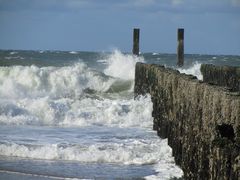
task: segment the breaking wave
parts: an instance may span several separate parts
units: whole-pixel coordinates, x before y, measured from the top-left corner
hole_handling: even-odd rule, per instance
[[[0,67],[0,124],[29,125],[80,126],[85,126],[97,124],[99,125],[120,126],[126,127],[141,124],[140,126],[145,127],[152,123],[150,119],[152,107],[150,97],[143,97],[136,100],[122,97],[119,93],[123,92],[132,93],[133,87],[134,72],[136,62],[143,61],[143,59],[133,56],[123,54],[117,51],[106,58],[108,64],[103,73],[88,67],[85,63],[81,62],[76,63],[70,66],[56,67],[18,66]],[[114,97],[108,94],[116,94]],[[145,108],[146,104],[149,108]]]
[[[197,77],[199,79],[197,80],[202,80],[203,78],[203,77],[200,70],[201,66],[201,63],[197,62],[195,62],[191,67],[185,68],[180,68],[176,69],[178,70],[182,73],[193,75]]]
[[[65,160],[96,163],[112,163],[135,164],[141,165],[144,164],[154,164],[165,158],[171,157],[171,148],[167,146],[166,140],[155,139],[153,140],[139,140],[129,141],[124,144],[118,143],[103,143],[87,145],[61,144],[30,145],[24,144],[9,143],[7,144],[0,144],[0,155],[7,156],[15,156],[19,157],[36,159],[59,160]],[[146,154],[146,150],[148,151]]]

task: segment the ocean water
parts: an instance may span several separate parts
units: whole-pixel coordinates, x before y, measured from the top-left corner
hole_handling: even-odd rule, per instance
[[[141,96],[134,100],[133,93],[135,65],[138,62],[161,64],[169,67],[176,68],[176,54],[145,53],[138,57],[116,51],[109,53],[104,52],[46,51],[25,51],[1,50],[0,55],[0,179],[20,179],[25,180],[32,179],[36,180],[57,179],[157,179],[165,180],[182,178],[183,171],[175,164],[171,149],[167,144],[167,139],[160,139],[152,129],[153,125],[151,95]],[[201,63],[210,63],[220,65],[240,66],[240,56],[185,55],[186,65],[178,71],[194,75],[201,79],[200,67]]]

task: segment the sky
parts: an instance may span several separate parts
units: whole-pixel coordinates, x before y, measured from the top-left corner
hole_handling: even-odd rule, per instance
[[[124,52],[131,52],[132,48],[132,34],[133,28],[140,28],[140,52],[146,52],[175,53],[177,45],[177,28],[184,28],[185,32],[185,53],[192,54],[207,54],[240,55],[240,0],[0,0],[0,49],[46,50],[103,51],[110,51],[118,49]]]

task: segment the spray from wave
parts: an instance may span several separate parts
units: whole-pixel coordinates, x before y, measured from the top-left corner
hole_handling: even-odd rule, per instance
[[[26,158],[39,159],[53,160],[55,159],[59,160],[76,161],[91,163],[111,163],[134,164],[138,165],[149,164],[155,164],[160,160],[171,156],[171,149],[167,146],[167,142],[160,139],[156,139],[152,140],[142,139],[144,140],[126,140],[125,144],[109,142],[105,143],[98,143],[89,145],[85,144],[86,145],[60,143],[56,144],[34,145],[22,144],[10,143],[4,144],[0,144],[0,154],[6,156],[14,156]],[[148,153],[144,152],[148,149]]]
[[[48,96],[57,98],[58,97],[69,97],[67,96],[79,97],[82,93],[84,89],[88,88],[93,89],[97,91],[104,91],[108,90],[111,85],[114,81],[114,79],[105,75],[101,73],[90,69],[83,63],[77,63],[71,66],[59,67],[44,67],[40,68],[35,66],[23,66],[1,67],[0,70],[0,86],[2,87],[0,90],[0,97],[5,98],[10,98],[12,99],[30,97],[44,97]]]
[[[117,99],[113,100],[107,99],[99,100],[91,98],[84,98],[80,100],[74,100],[67,98],[57,99],[59,100],[50,99],[47,97],[43,98],[29,99],[23,99],[18,101],[14,101],[0,100],[0,124],[11,125],[45,125],[52,126],[88,126],[92,125],[126,127],[151,127],[152,123],[151,116],[152,109],[152,105],[150,96],[142,97],[137,100],[125,100]]]
[[[101,125],[126,127],[141,124],[140,127],[148,127],[152,123],[149,119],[151,112],[151,102],[150,97],[145,97],[135,101],[132,99],[121,97],[120,92],[132,93],[135,67],[136,62],[144,62],[142,58],[129,55],[125,55],[118,51],[113,51],[115,52],[106,58],[107,66],[103,73],[99,71],[90,68],[83,62],[79,62],[69,66],[57,67],[52,67],[20,66],[0,67],[0,124],[11,125],[29,125],[62,126],[87,126],[96,124]],[[150,108],[144,108],[146,104]],[[109,94],[115,93],[115,96]]]
[[[185,68],[178,68],[176,69],[180,71],[180,73],[183,73],[193,75],[197,77],[199,79],[197,80],[202,80],[203,78],[203,77],[200,70],[201,66],[201,63],[197,62],[195,62],[191,67]]]
[[[173,176],[180,177],[182,174],[181,170],[174,165],[174,161],[171,153],[171,149],[167,144],[167,140],[162,140],[155,135],[150,129],[152,128],[152,104],[150,95],[141,96],[134,100],[133,97],[133,89],[135,69],[136,62],[144,62],[144,58],[135,56],[124,54],[117,50],[100,61],[94,60],[107,66],[104,70],[90,68],[90,62],[79,61],[69,65],[60,67],[50,66],[45,67],[29,66],[18,66],[0,67],[0,123],[1,127],[0,152],[0,156],[11,157],[17,157],[33,159],[52,160],[75,161],[83,163],[112,163],[130,165],[152,165],[157,175],[150,176],[145,178],[152,179],[162,177],[166,179]],[[166,168],[163,173],[162,168]]]
[[[90,68],[83,62],[79,62],[69,66],[57,67],[38,67],[34,65],[30,66],[20,66],[0,67],[0,87],[1,85],[0,94],[0,98],[10,98],[12,99],[30,97],[34,98],[37,97],[46,97],[48,96],[56,98],[63,97],[78,97],[82,95],[86,89],[101,92],[117,92],[127,90],[132,90],[136,62],[144,62],[143,58],[123,54],[117,50],[106,58],[107,66],[103,73]]]
[[[105,74],[108,75],[122,79],[127,80],[134,80],[135,70],[135,64],[138,62],[144,62],[144,59],[141,57],[130,55],[125,55],[120,52],[121,51],[115,50],[113,54],[112,54],[108,57],[107,62],[108,66],[104,71]]]

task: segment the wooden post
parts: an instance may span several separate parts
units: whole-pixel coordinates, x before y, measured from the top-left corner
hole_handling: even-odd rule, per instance
[[[180,67],[184,65],[184,29],[180,28],[178,30],[178,41],[177,54],[177,58],[178,60],[177,65]]]
[[[136,28],[134,28],[133,33],[133,46],[132,53],[135,55],[139,55],[139,43],[140,29]]]

